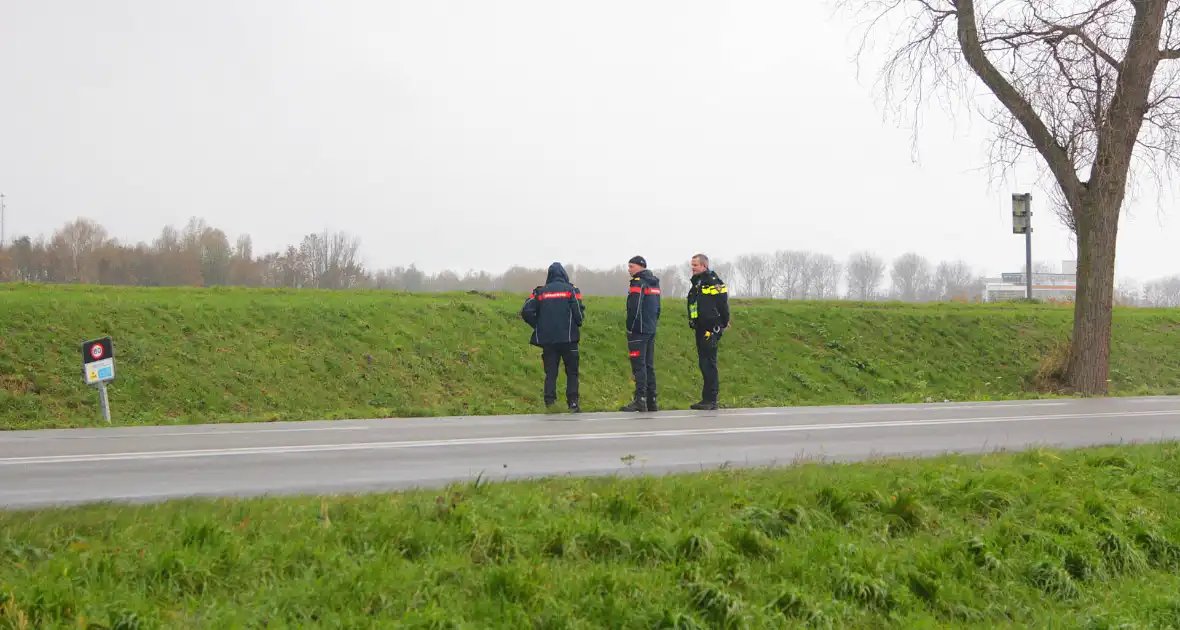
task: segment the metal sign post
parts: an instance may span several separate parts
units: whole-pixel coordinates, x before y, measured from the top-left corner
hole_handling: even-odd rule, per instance
[[[111,423],[111,418],[109,400],[105,382],[98,382],[98,387],[100,394],[100,401],[104,419],[108,424]]]
[[[1026,298],[1031,300],[1033,296],[1032,283],[1033,271],[1032,267],[1031,240],[1032,229],[1031,224],[1031,193],[1012,193],[1013,234],[1024,234],[1026,238]]]
[[[111,422],[108,394],[106,384],[115,378],[113,343],[110,337],[88,341],[82,344],[83,364],[83,372],[86,384],[98,387],[103,415],[107,423]]]

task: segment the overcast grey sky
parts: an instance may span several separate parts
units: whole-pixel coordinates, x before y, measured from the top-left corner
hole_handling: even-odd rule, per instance
[[[722,259],[753,251],[802,248],[843,257],[865,247],[889,258],[915,250],[934,261],[961,258],[992,274],[1022,267],[1024,238],[1011,234],[1009,193],[1030,189],[1034,196],[1034,258],[1053,262],[1072,257],[1072,246],[1027,169],[1013,186],[996,187],[984,169],[986,121],[952,122],[937,108],[926,114],[918,163],[911,161],[911,132],[883,118],[867,76],[855,77],[853,25],[820,2],[747,1],[351,0],[84,1],[9,0],[0,4],[0,191],[8,194],[9,234],[46,234],[77,216],[95,219],[122,240],[152,240],[164,225],[198,215],[230,234],[251,233],[256,252],[271,251],[324,228],[360,235],[366,264],[381,267],[414,263],[425,270],[543,266],[554,260],[595,266],[620,265],[639,252],[654,266],[682,263],[698,249]],[[1166,243],[1180,241],[1180,208],[1160,211],[1154,189],[1145,189],[1121,227],[1117,275],[1148,279],[1180,271],[1180,262]]]

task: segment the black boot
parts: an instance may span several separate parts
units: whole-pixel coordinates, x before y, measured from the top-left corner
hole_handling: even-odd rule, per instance
[[[581,409],[579,405],[578,401],[570,401],[568,404],[568,408],[571,413],[581,413]]]
[[[703,400],[699,402],[691,405],[690,404],[690,408],[694,410],[716,410],[719,408],[717,402]]]
[[[637,395],[631,403],[622,407],[619,411],[632,412],[648,412],[647,400],[644,397]]]
[[[657,398],[654,396],[649,396],[646,401],[647,403],[647,411],[652,412],[658,411],[659,409],[657,402]]]

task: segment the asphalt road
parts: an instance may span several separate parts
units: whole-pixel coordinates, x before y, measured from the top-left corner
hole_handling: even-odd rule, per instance
[[[612,413],[207,425],[0,432],[0,506],[12,508],[109,500],[141,502],[188,496],[287,494],[355,492],[438,485],[481,477],[491,481],[534,476],[660,473],[717,467],[784,464],[807,458],[846,460],[889,455],[920,456],[953,452],[979,452],[1035,446],[1066,447],[1180,438],[1180,396],[982,403],[752,409],[701,412],[676,410],[644,414]]]

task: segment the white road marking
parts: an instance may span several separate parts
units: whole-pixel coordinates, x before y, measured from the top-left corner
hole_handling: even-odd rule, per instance
[[[1180,415],[1180,409],[1150,411],[1062,414],[1031,416],[1013,416],[882,421],[857,423],[817,424],[660,430],[500,437],[462,438],[431,440],[251,447],[187,450],[175,450],[73,455],[0,458],[0,466],[168,459],[180,458],[291,454],[302,453],[423,448],[509,444],[688,437],[695,436],[849,430],[879,428],[898,428],[968,424],[991,424],[1059,420]]]
[[[191,430],[171,432],[165,431],[158,432],[136,431],[136,429],[150,427],[120,427],[113,431],[109,429],[98,429],[98,431],[111,431],[110,433],[73,435],[59,433],[51,434],[40,434],[36,430],[14,435],[6,435],[0,431],[0,443],[26,443],[35,441],[119,439],[152,438],[164,438],[176,436],[216,436],[238,434],[263,435],[277,433],[321,432],[330,431],[361,431],[372,430],[371,426],[343,426],[239,429],[215,429],[203,431]],[[86,431],[89,429],[48,429],[47,431]],[[135,433],[118,431],[118,429],[129,429]]]
[[[0,431],[0,443],[26,443],[38,441],[71,440],[104,440],[150,438],[156,439],[173,437],[341,431],[360,431],[387,429],[403,421],[413,421],[419,428],[437,420],[437,426],[455,426],[457,420],[466,420],[470,422],[460,424],[484,424],[504,418],[517,419],[524,422],[551,421],[556,418],[588,423],[597,422],[654,418],[659,419],[683,419],[713,417],[719,418],[847,414],[875,412],[880,413],[953,410],[967,411],[994,408],[1009,409],[1063,406],[1069,402],[1029,402],[1015,404],[993,403],[930,404],[889,407],[867,406],[840,406],[719,410],[710,412],[700,411],[687,411],[670,415],[666,411],[653,414],[622,413],[603,415],[596,413],[580,415],[555,414],[514,416],[471,416],[436,418],[393,418],[358,420],[340,420],[341,426],[290,427],[237,429],[221,428],[234,425],[201,425],[205,430],[181,427],[176,431],[139,431],[159,427],[150,425],[107,428],[95,428]]]
[[[577,420],[600,421],[608,421],[650,417],[662,419],[674,419],[712,417],[724,417],[782,416],[904,412],[917,411],[937,411],[954,410],[969,411],[979,409],[1015,409],[1033,407],[1052,407],[1069,405],[1069,402],[1053,402],[1047,401],[1010,404],[999,403],[917,404],[905,406],[848,406],[836,405],[820,407],[771,408],[765,409],[734,410],[694,411],[673,415],[658,414],[650,416],[640,413],[630,413],[605,415],[579,416]],[[544,417],[565,417],[558,413]]]

